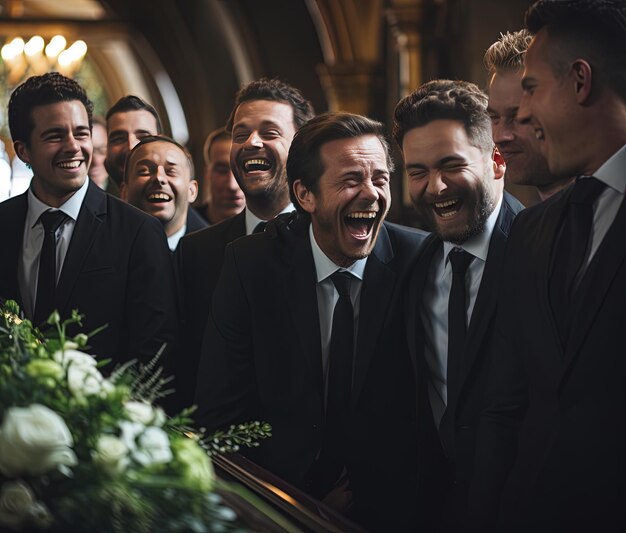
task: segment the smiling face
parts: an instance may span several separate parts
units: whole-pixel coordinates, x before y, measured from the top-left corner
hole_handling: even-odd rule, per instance
[[[389,209],[391,201],[389,179],[390,179],[386,153],[379,139],[373,134],[359,137],[335,140],[323,144],[320,149],[320,155],[324,170],[316,185],[316,190],[307,190],[299,179],[294,182],[295,195],[303,209],[310,214],[315,238],[322,251],[338,266],[347,267],[357,260],[368,256],[374,247],[382,223]]]
[[[515,184],[541,186],[551,183],[553,179],[549,171],[547,163],[540,149],[539,142],[535,136],[534,127],[528,123],[523,124],[518,120],[517,113],[522,94],[521,80],[522,76],[522,70],[497,70],[491,80],[489,91],[489,99],[488,110],[492,124],[493,140],[507,164],[506,179]]]
[[[141,139],[150,135],[156,135],[158,131],[156,118],[147,110],[133,110],[131,111],[115,113],[108,118],[107,123],[108,138],[107,155],[105,162],[106,170],[118,185],[123,181],[126,158],[132,149]]]
[[[585,136],[580,134],[580,129],[585,125],[576,123],[575,114],[576,105],[574,98],[575,80],[570,79],[570,73],[560,76],[556,75],[551,65],[544,60],[550,52],[547,41],[548,37],[545,29],[541,29],[531,43],[525,57],[525,69],[522,82],[523,93],[518,112],[519,118],[530,123],[534,130],[542,153],[546,159],[551,173],[558,178],[566,178],[577,174],[577,157],[584,152]]]
[[[231,170],[229,161],[231,144],[230,139],[219,139],[212,143],[209,153],[210,164],[206,167],[205,182],[210,190],[212,223],[216,223],[239,213],[245,206],[245,198]]]
[[[460,245],[473,235],[481,232],[487,219],[495,207],[502,193],[505,164],[497,150],[490,154],[471,144],[462,122],[454,120],[436,120],[424,126],[411,129],[404,136],[402,149],[409,181],[409,192],[416,210],[428,221],[430,228],[443,240]]]
[[[92,155],[92,143],[87,111],[81,101],[73,100],[38,106],[32,109],[33,128],[29,145],[20,141],[15,141],[15,149],[20,159],[31,166],[33,171],[33,191],[41,201],[53,207],[59,207],[84,184]]]
[[[234,116],[230,157],[230,165],[239,185],[243,191],[249,206],[258,204],[272,207],[276,214],[290,202],[286,174],[286,163],[291,142],[295,133],[292,108],[289,104],[266,100],[253,100],[242,103],[237,109]]]
[[[127,180],[122,185],[122,198],[136,207],[160,220],[164,227],[167,235],[170,236],[180,230],[185,223],[189,204],[194,201],[197,195],[197,182],[191,179],[190,167],[186,156],[180,148],[168,142],[162,141],[154,141],[138,147],[132,154],[128,162]]]

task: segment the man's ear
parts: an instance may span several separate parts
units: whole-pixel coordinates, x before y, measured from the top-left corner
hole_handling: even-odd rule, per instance
[[[581,105],[586,103],[590,97],[592,88],[592,67],[586,60],[578,59],[572,63],[571,70],[571,74],[573,78],[576,102]]]
[[[496,146],[494,146],[492,154],[492,158],[494,174],[494,179],[500,179],[504,177],[506,170],[506,165],[505,161],[503,157]]]
[[[198,195],[198,184],[197,180],[193,179],[189,181],[188,192],[188,201],[191,205],[196,199]]]
[[[19,159],[25,163],[30,165],[30,159],[28,147],[26,145],[23,141],[15,141],[13,144],[15,152]]]
[[[315,211],[315,195],[308,189],[304,185],[301,180],[296,180],[293,184],[293,190],[296,198],[303,210],[310,214]]]
[[[128,194],[127,185],[125,180],[123,180],[120,185],[120,197],[123,201],[128,202],[127,196]]]

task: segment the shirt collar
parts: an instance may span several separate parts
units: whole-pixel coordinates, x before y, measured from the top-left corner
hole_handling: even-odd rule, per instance
[[[595,177],[610,187],[622,194],[626,193],[626,145],[624,145],[603,164],[593,175]]]
[[[339,270],[344,270],[349,272],[358,279],[363,280],[367,257],[356,261],[353,264],[346,268],[340,267],[327,257],[318,245],[313,232],[312,225],[309,225],[309,233],[311,244],[312,252],[316,270],[317,282],[321,282]]]
[[[58,209],[67,215],[75,221],[77,220],[82,204],[86,195],[90,180],[86,177],[84,184],[64,203]],[[31,186],[28,190],[28,212],[27,219],[29,227],[33,228],[39,220],[41,214],[50,209],[56,209],[49,206],[37,198],[34,193]]]
[[[259,218],[254,214],[252,213],[250,209],[246,207],[245,210],[245,215],[246,235],[252,234],[257,225],[261,222],[265,222],[264,220]],[[294,211],[294,207],[292,203],[289,203],[279,214],[288,213]]]
[[[185,234],[187,226],[184,224],[181,229],[176,232],[167,238],[168,246],[171,251],[174,252],[180,240]]]
[[[486,221],[483,231],[471,237],[463,243],[459,245],[444,241],[444,256],[445,264],[448,265],[448,253],[454,248],[461,248],[483,261],[486,261],[491,237],[499,215],[502,203],[502,196],[500,196],[498,203]]]

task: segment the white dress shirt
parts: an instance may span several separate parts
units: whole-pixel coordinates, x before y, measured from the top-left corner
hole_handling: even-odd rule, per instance
[[[22,251],[18,269],[18,282],[26,316],[33,317],[37,290],[39,263],[44,237],[44,229],[39,217],[47,210],[57,210],[38,200],[31,187],[28,191],[27,196],[28,208],[25,223],[22,246]],[[63,204],[58,209],[70,217],[59,227],[56,233],[56,269],[57,283],[61,272],[64,261],[73,233],[76,222],[89,185],[89,179],[86,179],[84,184]]]
[[[615,218],[623,201],[626,190],[626,144],[609,159],[592,175],[607,186],[594,203],[594,214],[590,250],[586,265],[591,261],[607,233]]]
[[[452,268],[447,256],[453,248],[462,248],[474,257],[467,270],[465,280],[467,312],[467,323],[469,325],[481,282],[492,234],[501,208],[502,197],[487,220],[483,231],[467,240],[460,246],[445,241],[432,258],[427,278],[420,310],[425,336],[424,354],[429,370],[429,383],[428,390],[435,422],[438,428],[447,404],[447,367],[448,345],[448,304],[452,281]]]
[[[340,267],[327,257],[316,242],[311,224],[309,230],[312,252],[316,271],[317,281],[316,289],[320,328],[321,345],[323,372],[325,388],[328,380],[328,360],[332,328],[333,315],[336,302],[340,297],[330,277],[337,271],[346,271],[353,275],[350,293],[354,316],[354,328],[355,342],[357,337],[359,317],[360,295],[367,258],[359,259],[347,268]]]
[[[181,229],[176,232],[167,238],[168,246],[171,252],[175,251],[179,241],[185,235],[186,229],[186,224],[184,224]]]
[[[254,214],[250,210],[247,206],[245,209],[245,215],[246,235],[251,235],[254,231],[257,225],[261,222],[266,222],[268,221],[259,218]],[[292,203],[289,203],[279,214],[288,213],[294,211],[294,207]]]

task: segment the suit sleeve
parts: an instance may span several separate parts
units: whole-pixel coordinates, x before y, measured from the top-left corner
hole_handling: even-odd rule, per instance
[[[518,257],[515,248],[515,228],[520,226],[514,223],[505,258],[497,306],[497,314],[485,407],[479,421],[475,451],[474,474],[470,489],[468,504],[471,524],[477,530],[491,530],[497,519],[501,493],[516,456],[519,430],[528,405],[528,382],[522,355],[516,348],[515,334],[517,329],[524,327],[515,292],[520,278],[524,273],[517,270],[525,264],[522,257]]]
[[[178,329],[178,316],[174,274],[171,254],[168,247],[162,227],[157,220],[148,219],[138,228],[129,258],[125,316],[126,322],[125,326],[128,336],[129,357],[138,357],[143,362],[151,360],[165,343],[166,350],[161,361],[167,373],[173,372],[173,357]]]
[[[213,295],[211,309],[205,330],[196,385],[197,423],[210,432],[228,427],[232,424],[248,421],[256,417],[253,406],[259,403],[254,400],[256,387],[255,380],[250,310],[238,268],[233,245],[229,244],[226,250],[223,268]]]

